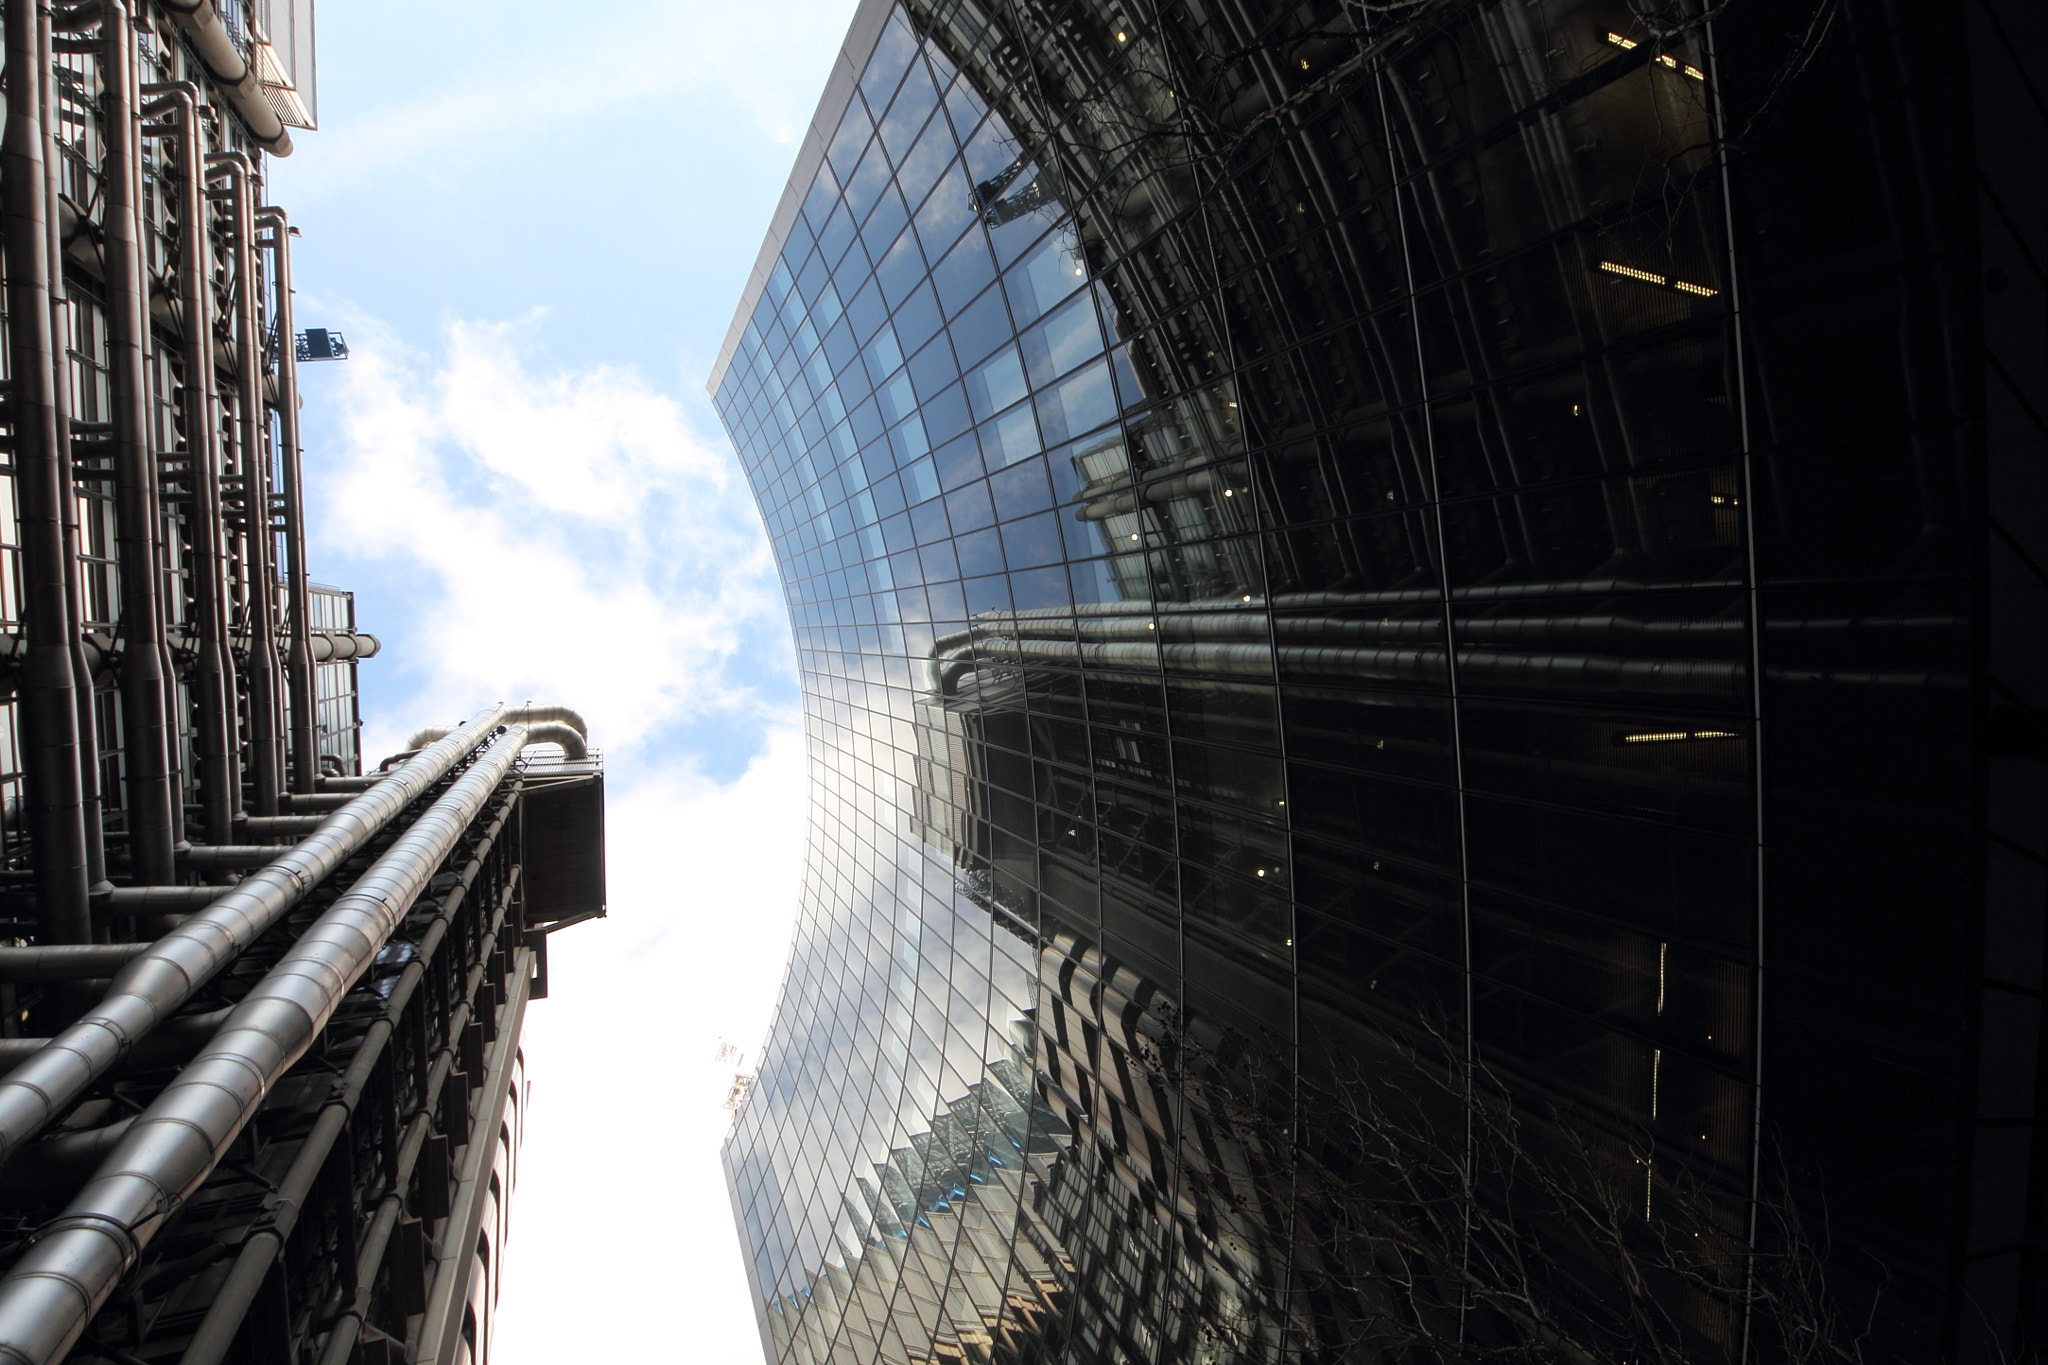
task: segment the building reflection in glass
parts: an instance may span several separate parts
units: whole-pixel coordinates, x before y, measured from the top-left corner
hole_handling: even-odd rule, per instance
[[[2005,618],[1982,568],[1989,523],[1969,495],[1965,324],[1931,300],[1960,219],[1899,236],[1881,209],[1959,194],[1939,156],[1909,186],[1870,168],[1956,126],[1955,90],[1846,57],[1778,90],[1786,36],[1733,15],[1652,34],[1626,5],[1563,1],[1250,13],[918,0],[864,5],[712,384],[775,543],[803,668],[813,784],[804,914],[767,1059],[726,1153],[752,1272],[777,1360],[1330,1360],[1576,1342],[1598,1358],[1738,1358],[1782,1324],[1735,1287],[1795,1228],[1826,1241],[1825,1288],[1907,1358],[1954,1339],[1958,1248],[1993,1236],[1955,1211],[1978,1118],[1955,1078],[2001,1046],[1964,981],[1985,923],[2041,911],[1984,898],[1973,753],[1993,680],[1971,644]],[[1638,1331],[1609,1312],[1632,1238],[1705,1247],[1651,1257],[1660,1323]],[[1886,99],[1912,105],[1922,131],[1828,122]],[[1473,1256],[1517,1247],[1540,1265],[1473,1284]],[[1788,133],[1732,139],[1720,121],[1769,106]],[[1843,171],[1830,180],[1794,152],[1822,128]],[[1605,1242],[1575,1226],[1575,1199],[1628,1223]],[[1924,63],[1950,61],[1953,38],[1914,29]],[[1433,1149],[1393,1175],[1375,1150]]]

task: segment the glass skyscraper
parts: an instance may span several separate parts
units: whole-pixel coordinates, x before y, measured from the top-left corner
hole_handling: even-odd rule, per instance
[[[2048,1308],[2048,1147],[2035,1123],[2048,857],[2044,305],[2046,122],[2019,60],[2035,21],[2007,5],[1650,6],[1570,0],[1295,6],[869,0],[857,16],[710,383],[773,538],[803,670],[811,791],[804,901],[782,1004],[725,1156],[768,1349],[776,1362],[1537,1360],[2004,1359],[2037,1349]]]

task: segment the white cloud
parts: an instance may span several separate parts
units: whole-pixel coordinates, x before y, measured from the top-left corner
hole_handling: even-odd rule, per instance
[[[667,725],[725,714],[760,724],[765,718],[758,698],[728,670],[749,630],[786,635],[768,545],[737,469],[690,431],[678,403],[632,372],[604,367],[544,373],[529,354],[538,323],[449,325],[440,357],[412,351],[374,319],[349,317],[355,344],[336,404],[341,418],[313,502],[323,555],[398,571],[410,581],[409,618],[378,626],[419,687],[404,716],[372,717],[365,747],[373,755],[393,751],[413,723],[453,723],[491,700],[549,700],[574,705],[593,723],[593,741],[616,746],[642,744]]]
[[[414,724],[457,720],[493,700],[558,700],[582,711],[607,754],[608,919],[565,930],[551,945],[551,997],[530,1008],[525,1046],[531,1090],[493,1357],[504,1365],[579,1360],[757,1361],[758,1337],[718,1157],[734,1065],[716,1060],[721,1039],[755,1052],[767,1027],[797,907],[806,799],[801,715],[767,704],[747,683],[789,657],[742,657],[789,638],[771,559],[746,487],[731,458],[693,432],[677,401],[628,369],[549,367],[538,350],[542,321],[448,324],[434,354],[410,347],[378,320],[337,307],[353,341],[353,359],[322,377],[335,383],[313,490],[317,561],[344,581],[382,583],[375,620],[386,654],[365,669],[404,669],[415,695],[372,721],[368,753],[390,753]],[[678,746],[655,752],[666,728],[709,716],[746,724],[763,742],[739,777],[714,781]]]

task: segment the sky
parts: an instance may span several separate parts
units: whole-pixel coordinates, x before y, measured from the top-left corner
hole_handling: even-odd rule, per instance
[[[787,619],[760,519],[703,387],[852,14],[852,0],[786,0],[775,4],[618,0],[597,24],[564,25],[562,9],[503,0],[352,0],[318,10],[319,130],[295,135],[293,156],[272,162],[270,194],[303,233],[295,243],[296,324],[342,331],[351,359],[301,369],[313,577],[355,590],[359,624],[384,646],[359,672],[371,762],[423,725],[455,723],[495,701],[557,701],[581,710],[606,761],[609,918],[562,932],[551,945],[552,997],[529,1008],[524,1048],[532,1088],[494,1347],[497,1365],[598,1358],[754,1365],[762,1356],[716,1150],[729,1124],[727,1042],[753,1056],[767,1026],[795,915],[805,800],[800,707]]]

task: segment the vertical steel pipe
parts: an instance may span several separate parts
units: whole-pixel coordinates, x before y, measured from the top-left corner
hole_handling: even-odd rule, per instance
[[[82,543],[72,444],[72,402],[68,353],[73,317],[64,276],[63,238],[58,207],[62,198],[61,124],[57,83],[51,73],[54,66],[54,26],[47,13],[38,25],[45,139],[46,233],[52,316],[56,449],[59,486],[63,490],[67,620],[74,685],[82,816],[88,884],[95,890],[107,884],[93,669],[85,651]]]
[[[240,805],[235,719],[237,694],[228,642],[225,559],[220,502],[220,461],[212,334],[213,310],[205,189],[204,142],[197,100],[189,89],[177,88],[155,107],[176,113],[177,127],[178,198],[178,273],[184,374],[181,401],[191,494],[192,574],[199,643],[195,666],[196,758],[207,841],[226,843]]]
[[[170,677],[161,593],[161,515],[156,462],[150,439],[147,287],[141,193],[141,127],[134,30],[128,0],[101,0],[104,163],[102,172],[103,224],[116,532],[120,561],[120,633],[124,643],[119,677],[132,879],[144,885],[170,883],[175,877],[175,849],[182,823],[170,721]]]
[[[290,790],[294,793],[313,793],[318,779],[317,722],[310,636],[310,591],[306,564],[303,494],[289,220],[283,209],[267,206],[258,210],[258,221],[271,230],[277,300],[274,315],[279,342],[278,397],[283,514],[287,572],[287,612],[289,627],[286,679],[289,702]]]
[[[71,642],[67,635],[68,605],[64,505],[69,493],[61,478],[49,272],[45,147],[39,5],[15,3],[5,6],[7,120],[0,148],[0,260],[4,258],[11,425],[22,570],[22,620],[25,649],[19,683],[28,822],[33,842],[40,937],[47,943],[84,943],[92,937]]]
[[[245,567],[249,588],[246,613],[250,771],[256,815],[277,815],[284,770],[282,695],[277,644],[277,591],[267,421],[262,390],[263,345],[259,254],[256,239],[254,174],[246,158],[239,152],[209,156],[215,172],[229,181],[237,286],[235,315],[237,436],[247,532]]]

